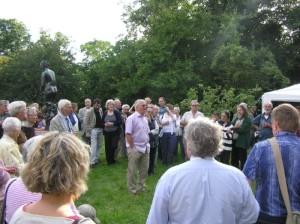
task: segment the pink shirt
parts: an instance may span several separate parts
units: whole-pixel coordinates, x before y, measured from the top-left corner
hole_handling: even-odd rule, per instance
[[[20,207],[26,204],[28,204],[36,202],[40,200],[43,194],[39,193],[35,193],[28,191],[21,178],[13,178],[8,181],[7,186],[13,179],[17,179],[10,186],[7,193],[6,210],[6,221],[9,223],[13,215],[18,209]],[[73,202],[71,206],[75,215],[79,214]]]
[[[0,200],[1,202],[4,198],[5,192],[6,183],[9,181],[10,177],[10,174],[4,169],[4,165],[2,161],[0,159]]]
[[[41,198],[41,194],[39,193],[33,193],[27,190],[21,179],[22,178],[17,178],[17,180],[13,182],[10,186],[8,190],[7,196],[6,207],[6,220],[9,224],[9,222],[13,215],[16,210],[21,206],[25,204],[29,204],[30,203],[39,201]],[[10,183],[13,179],[10,179],[6,186]]]
[[[144,115],[142,115],[136,111],[136,112],[129,116],[126,121],[125,128],[125,133],[131,134],[134,146],[135,146],[137,150],[144,153],[148,152],[148,154],[150,149],[149,138],[149,133],[150,131],[147,119]],[[129,144],[126,138],[126,147],[129,148]]]

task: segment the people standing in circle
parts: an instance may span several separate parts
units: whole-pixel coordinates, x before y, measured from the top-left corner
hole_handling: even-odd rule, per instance
[[[115,107],[115,101],[111,99],[110,99],[106,101],[106,110],[103,115],[102,120],[104,127],[103,132],[104,130],[105,146],[105,150],[107,163],[108,165],[112,165],[116,163],[115,156],[115,152],[118,146],[119,141],[120,137],[120,127],[122,123],[121,113]]]

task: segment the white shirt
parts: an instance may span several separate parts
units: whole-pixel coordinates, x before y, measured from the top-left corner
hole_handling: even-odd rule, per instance
[[[34,214],[28,213],[23,211],[24,207],[24,205],[17,209],[9,223],[12,224],[24,224],[28,223],[35,224],[33,223],[44,224],[72,224],[75,220],[65,217],[61,217],[49,216]],[[91,224],[95,224],[92,220],[88,220],[84,219],[86,220],[79,221],[79,223]],[[79,215],[75,214],[73,214],[77,216]]]
[[[184,163],[171,168],[164,173],[157,184],[153,201],[147,221],[148,224],[229,224],[242,223],[247,224],[256,222],[259,212],[259,206],[243,173],[234,167],[223,164],[217,161],[212,158],[204,159],[192,157],[190,161]]]
[[[173,115],[171,116],[166,113],[162,115],[160,123],[164,123],[168,122],[168,124],[163,126],[162,128],[162,132],[165,133],[172,133],[170,134],[176,133],[176,116],[175,114],[171,114]]]
[[[188,111],[186,112],[185,112],[182,118],[183,121],[187,121],[187,122],[191,120],[191,119],[202,118],[200,117],[205,117],[203,113],[199,111],[198,110],[194,116],[192,112],[193,111]]]

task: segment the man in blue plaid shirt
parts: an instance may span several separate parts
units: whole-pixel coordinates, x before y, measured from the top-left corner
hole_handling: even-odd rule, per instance
[[[260,213],[257,223],[262,224],[272,223],[273,224],[285,224],[287,212],[280,189],[276,168],[275,159],[270,142],[267,140],[256,143],[251,151],[243,170],[243,171],[251,185],[255,179],[256,181],[256,198],[260,205]],[[276,138],[279,146],[282,157],[287,184],[288,192],[291,204],[292,211],[300,211],[300,138],[295,134],[299,126],[299,112],[291,104],[281,104],[272,111],[272,128],[273,134]]]

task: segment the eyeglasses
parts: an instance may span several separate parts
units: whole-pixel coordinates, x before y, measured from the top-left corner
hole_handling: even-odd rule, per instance
[[[197,107],[199,105],[190,105],[193,107]]]

